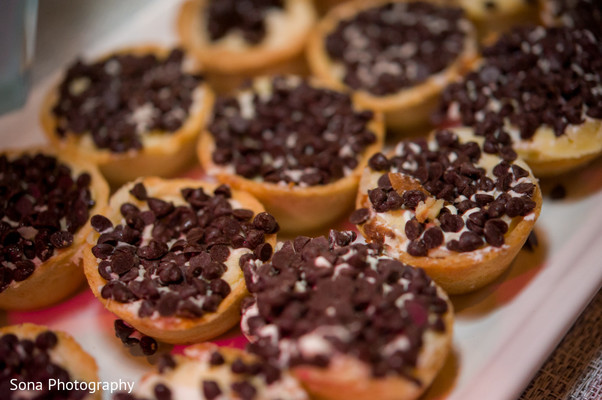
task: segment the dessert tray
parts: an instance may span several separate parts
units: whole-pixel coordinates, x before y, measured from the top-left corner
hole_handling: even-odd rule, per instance
[[[457,314],[452,352],[440,374],[423,398],[428,399],[471,400],[500,400],[517,398],[531,378],[602,284],[602,207],[602,159],[569,175],[550,178],[541,182],[544,196],[542,213],[534,229],[539,243],[531,250],[523,249],[505,274],[493,283],[475,293],[451,297]],[[30,322],[69,332],[98,362],[101,381],[136,381],[151,368],[157,356],[146,357],[133,353],[116,338],[113,329],[114,316],[106,310],[90,291],[83,289],[78,295],[56,306],[35,312],[12,312],[0,314],[0,325]],[[130,18],[127,26],[120,27],[107,37],[99,38],[96,45],[86,50],[82,56],[93,57],[115,48],[140,43],[174,44],[176,40],[174,25],[180,1],[151,2]],[[39,122],[39,110],[43,95],[60,72],[54,75],[34,88],[26,107],[0,118],[0,141],[4,149],[45,143]],[[214,341],[219,345],[243,347],[246,342],[237,328]],[[557,185],[566,187],[567,197],[554,201],[548,194]],[[165,344],[159,352],[171,350]],[[193,170],[189,175],[201,176]],[[109,399],[111,394],[105,393],[104,398]]]

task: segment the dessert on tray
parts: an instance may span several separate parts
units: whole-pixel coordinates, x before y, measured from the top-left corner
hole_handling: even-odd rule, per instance
[[[0,155],[0,201],[2,205],[2,219],[0,223],[0,309],[13,310],[24,310],[41,308],[55,303],[74,293],[85,281],[81,264],[82,248],[90,231],[89,217],[103,211],[107,204],[109,192],[108,185],[95,166],[88,164],[77,158],[38,148],[29,148],[21,150],[2,151]]]
[[[357,202],[357,209],[350,218],[369,241],[383,244],[389,254],[405,263],[422,268],[449,294],[460,294],[475,290],[491,282],[504,272],[525,243],[541,210],[542,200],[540,188],[526,163],[518,158],[508,144],[497,143],[497,149],[483,148],[484,138],[473,135],[469,128],[458,128],[454,130],[438,130],[430,140],[418,139],[399,143],[389,157],[379,153],[372,157],[362,177]]]
[[[602,153],[602,62],[602,43],[589,31],[564,27],[556,28],[546,28],[539,26],[518,28],[503,36],[494,44],[483,50],[483,58],[478,67],[461,81],[451,85],[444,91],[439,112],[439,119],[474,127],[475,133],[485,138],[485,149],[490,148],[495,141],[511,143],[514,149],[531,167],[536,176],[549,176],[568,171],[585,164]]]
[[[307,55],[312,73],[334,88],[355,91],[359,104],[385,113],[387,126],[392,129],[409,131],[420,127],[428,122],[429,115],[436,106],[441,91],[445,86],[461,76],[476,57],[476,47],[474,30],[461,8],[424,1],[359,1],[346,2],[331,10],[314,31],[308,45]]]
[[[246,349],[264,360],[289,369],[315,399],[417,399],[430,384],[444,363],[451,345],[453,313],[448,297],[423,271],[406,265],[384,254],[380,245],[353,243],[356,233],[333,231],[328,237],[309,238],[301,236],[279,245],[270,262],[248,261],[243,267],[248,288],[254,298],[245,302],[241,327],[251,343]]]
[[[96,164],[112,185],[117,186],[141,176],[155,175],[168,177],[180,172],[194,160],[194,144],[213,103],[213,94],[197,70],[189,68],[185,62],[184,53],[178,49],[168,49],[150,45],[128,48],[112,53],[93,61],[77,61],[68,68],[60,83],[49,92],[43,104],[41,117],[43,129],[53,145],[61,152],[75,153]]]
[[[125,185],[112,196],[106,214],[93,216],[91,223],[96,232],[90,240],[84,256],[84,268],[90,287],[106,308],[144,334],[169,343],[187,343],[211,339],[226,331],[237,323],[240,317],[240,304],[247,292],[239,263],[249,259],[269,260],[275,245],[278,224],[251,195],[238,191],[231,191],[229,187],[192,180],[163,180],[151,177]]]
[[[381,148],[384,132],[381,115],[357,106],[349,95],[324,88],[318,83],[295,76],[257,77],[250,87],[239,90],[235,95],[217,99],[210,125],[201,136],[198,147],[199,159],[206,172],[215,176],[221,181],[254,195],[277,220],[284,232],[306,232],[322,228],[336,221],[352,208],[359,177],[369,157]]]
[[[184,351],[184,355],[164,356],[158,363],[158,370],[145,375],[137,385],[134,395],[119,393],[114,395],[113,400],[217,400],[221,399],[248,400],[258,399],[265,400],[307,400],[308,396],[302,387],[289,373],[269,364],[262,362],[255,357],[239,349],[221,347],[208,343],[187,347]]]
[[[220,92],[227,92],[234,89],[247,77],[271,73],[302,73],[306,71],[305,61],[302,54],[316,19],[316,14],[312,0],[189,0],[182,5],[179,12],[177,27],[179,36],[185,48],[194,56],[207,72],[212,85]]]
[[[0,398],[8,400],[33,398],[32,393],[39,399],[59,399],[100,400],[102,394],[95,389],[90,391],[87,383],[97,384],[99,380],[96,363],[92,357],[84,351],[76,341],[68,334],[58,331],[54,331],[42,326],[26,323],[27,324],[7,326],[0,328],[0,346],[2,353],[2,362],[0,362]],[[72,385],[76,382],[80,385]]]

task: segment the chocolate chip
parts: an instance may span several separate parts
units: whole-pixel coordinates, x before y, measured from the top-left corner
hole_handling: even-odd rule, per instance
[[[402,197],[403,203],[407,208],[411,209],[415,209],[419,203],[426,200],[426,195],[422,191],[416,190],[408,190],[403,193]]]
[[[73,236],[70,232],[66,231],[57,231],[50,236],[50,241],[55,248],[60,249],[68,247],[73,243]]]
[[[232,362],[231,367],[231,371],[236,374],[246,374],[248,370],[247,365],[239,358],[238,358]]]
[[[435,248],[439,246],[443,243],[444,239],[443,233],[440,228],[436,227],[429,227],[424,233],[423,237],[424,243],[427,249]]]
[[[174,314],[177,309],[177,306],[180,299],[178,295],[171,292],[165,294],[158,300],[156,308],[161,316],[170,316]]]
[[[383,154],[379,152],[379,153],[374,154],[369,160],[368,164],[373,170],[378,171],[388,171],[390,167],[390,164],[388,159]]]
[[[173,203],[169,203],[163,200],[156,198],[149,198],[147,201],[149,207],[153,212],[158,219],[168,214],[173,211],[174,207]]]
[[[36,347],[42,350],[47,350],[52,349],[56,346],[58,342],[58,338],[54,332],[50,331],[44,331],[36,336],[35,343]]]
[[[414,218],[412,219],[406,223],[405,228],[405,233],[408,239],[411,240],[417,239],[422,233],[425,227]]]
[[[31,276],[35,270],[35,265],[32,261],[28,260],[23,260],[15,262],[15,268],[12,276],[15,282],[19,282],[24,280]]]
[[[242,221],[247,221],[253,218],[254,213],[252,210],[244,209],[234,209],[232,213],[235,218]]]
[[[153,355],[157,351],[158,347],[157,341],[153,338],[148,336],[142,336],[140,339],[140,347],[144,355],[149,356],[149,355]],[[156,392],[156,387],[155,389],[155,394]],[[164,397],[167,398],[169,397]]]
[[[92,227],[98,232],[101,233],[113,227],[113,225],[111,221],[107,218],[101,215],[94,215],[91,219],[91,223]]]
[[[237,382],[231,383],[231,387],[234,392],[237,393],[241,400],[251,400],[255,397],[257,393],[257,389],[250,383],[246,381],[241,381]]]
[[[272,246],[268,243],[262,243],[254,250],[254,254],[256,255],[259,260],[264,261],[264,262],[269,260],[272,254]]]
[[[361,208],[352,212],[349,218],[349,221],[353,224],[359,225],[364,223],[368,221],[370,217],[370,211],[366,208]]]
[[[176,364],[176,363],[173,357],[169,354],[163,354],[158,358],[157,363],[158,369],[160,373],[163,373],[170,369],[171,369],[175,368]]]
[[[279,228],[277,223],[273,216],[265,212],[263,212],[256,215],[253,221],[253,225],[258,229],[268,234],[276,233]]]
[[[135,331],[135,329],[127,324],[122,320],[120,319],[116,319],[114,323],[114,327],[116,336],[123,342],[132,335]]]
[[[485,224],[484,231],[484,235],[487,242],[492,245],[498,247],[502,246],[504,243],[504,235],[507,231],[508,227],[506,223],[500,219],[490,219]]]
[[[408,244],[407,251],[410,255],[417,257],[427,256],[428,254],[428,250],[425,241],[421,239],[416,239],[414,240],[413,240]]]
[[[136,198],[141,201],[143,201],[147,200],[147,192],[145,187],[143,183],[137,182],[130,191],[131,194]]]
[[[215,261],[224,263],[228,258],[230,254],[230,252],[227,246],[223,245],[216,245],[211,247],[210,252],[211,258]]]
[[[439,217],[441,224],[441,229],[445,232],[459,232],[464,226],[464,221],[460,216],[447,213],[442,215]]]
[[[202,389],[204,397],[208,400],[212,400],[216,398],[222,394],[222,392],[220,388],[218,383],[216,381],[208,380],[204,380],[202,383]]]
[[[154,386],[154,387],[153,391],[156,399],[159,400],[171,400],[172,398],[172,393],[170,389],[165,385],[163,383],[159,383]]]
[[[475,233],[470,231],[465,231],[460,236],[459,243],[459,247],[460,251],[465,252],[473,251],[480,247],[483,243],[481,236]]]
[[[225,360],[221,353],[217,352],[219,351],[216,351],[212,352],[209,360],[210,364],[214,366],[218,366],[224,364],[225,362]]]

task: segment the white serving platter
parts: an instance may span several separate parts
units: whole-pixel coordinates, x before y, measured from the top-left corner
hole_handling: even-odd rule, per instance
[[[567,188],[568,197],[557,202],[545,197],[541,217],[535,225],[540,244],[534,252],[522,251],[506,274],[489,286],[472,294],[454,297],[453,302],[457,312],[452,353],[434,384],[424,397],[428,399],[469,400],[515,400],[602,284],[602,162],[599,160],[586,168],[572,174],[541,182],[545,192],[559,182]],[[41,311],[0,314],[0,325],[32,321],[71,333],[82,346],[96,358],[102,381],[136,380],[152,368],[153,358],[135,357],[114,337],[113,324],[114,316],[105,310],[87,289],[60,305]],[[94,57],[119,47],[138,43],[157,42],[169,45],[176,43],[174,28],[179,1],[151,2],[130,18],[127,25],[119,27],[107,37],[99,37],[95,45],[81,51],[83,57]],[[52,77],[33,88],[29,101],[23,109],[0,117],[0,148],[7,148],[46,143],[39,124],[39,109],[43,96],[61,74],[58,70]],[[221,344],[243,345],[238,332],[234,330],[217,341]]]

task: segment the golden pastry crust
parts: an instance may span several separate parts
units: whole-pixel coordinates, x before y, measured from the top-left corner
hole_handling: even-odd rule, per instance
[[[515,140],[513,147],[521,158],[527,162],[536,176],[545,177],[557,175],[575,169],[588,163],[602,154],[602,120],[587,118],[585,122],[579,125],[569,125],[563,135],[557,137],[549,126],[540,126],[530,140],[521,140],[518,132],[514,132]]]
[[[173,176],[191,163],[194,158],[194,144],[202,127],[205,123],[213,105],[214,94],[207,84],[202,83],[195,90],[189,116],[183,125],[177,130],[171,133],[166,133],[161,131],[147,132],[141,135],[143,146],[141,150],[132,150],[122,153],[114,153],[107,149],[100,149],[95,146],[89,134],[77,135],[68,131],[63,138],[56,134],[57,121],[53,114],[52,110],[58,99],[58,82],[46,96],[42,105],[40,118],[43,129],[53,146],[62,153],[76,154],[97,165],[110,184],[117,187],[140,176],[157,176],[166,177]],[[117,54],[133,54],[137,55],[154,54],[161,58],[167,56],[169,49],[154,45],[140,45],[115,51],[98,58],[98,60],[103,60]]]
[[[227,282],[231,288],[231,292],[220,304],[216,312],[207,314],[199,318],[161,317],[151,317],[143,318],[139,317],[136,310],[132,310],[130,303],[120,303],[111,299],[104,299],[100,293],[101,289],[106,283],[105,279],[101,277],[98,271],[98,262],[91,250],[100,235],[93,230],[84,249],[84,271],[89,284],[94,294],[103,304],[110,311],[130,324],[139,331],[158,340],[169,343],[189,343],[207,340],[220,335],[236,324],[240,318],[240,304],[247,293],[242,272],[238,270],[238,259],[232,254],[227,262],[230,268],[236,268],[237,273],[235,279]],[[175,198],[179,196],[182,188],[202,188],[211,193],[219,185],[201,181],[186,179],[163,180],[155,177],[149,177],[138,181],[144,184],[150,197],[162,198],[166,197]],[[141,204],[138,200],[129,193],[136,182],[133,182],[122,187],[111,197],[107,211],[103,214],[115,224],[121,222],[120,205],[126,202]],[[232,190],[232,200],[236,201],[244,208],[252,210],[255,215],[264,211],[263,206],[254,198],[245,192]],[[265,236],[265,241],[275,247],[276,241],[276,234]]]
[[[529,172],[529,180],[536,185],[532,199],[536,205],[532,212],[524,217],[519,216],[513,218],[504,237],[504,246],[496,247],[486,244],[474,251],[458,253],[446,250],[434,254],[432,250],[427,257],[414,257],[400,248],[409,240],[403,233],[405,223],[402,216],[403,210],[390,211],[386,213],[373,213],[367,222],[357,227],[369,241],[383,242],[390,253],[404,263],[421,268],[449,294],[462,294],[476,290],[492,282],[506,270],[519,252],[527,239],[541,211],[542,203],[542,194],[536,179],[527,165],[519,159],[515,163]],[[371,210],[372,205],[367,191],[378,186],[377,181],[382,174],[367,168],[363,172],[355,208],[367,208]],[[390,172],[390,179],[400,196],[406,190],[420,190],[428,193],[415,179],[404,179],[406,175],[398,174],[397,186]],[[482,138],[469,135],[471,141],[481,141]]]
[[[534,2],[523,0],[455,0],[455,2],[465,10],[468,16],[475,24],[479,32],[479,36],[486,39],[489,34],[503,32],[508,30],[515,26],[531,23],[537,23],[537,8]]]
[[[20,282],[13,281],[6,290],[0,293],[0,309],[11,310],[29,310],[43,308],[56,303],[71,295],[84,284],[85,279],[81,263],[83,255],[82,248],[85,244],[87,237],[92,229],[89,220],[73,237],[72,245],[64,249],[56,249],[52,257],[38,265],[31,276]],[[90,191],[95,204],[89,211],[89,216],[103,212],[107,205],[109,194],[109,189],[105,180],[96,167],[71,154],[58,154],[46,148],[34,147],[26,149],[2,151],[12,159],[24,154],[36,154],[40,153],[52,156],[71,167],[73,173],[87,172],[91,177]]]
[[[322,228],[338,219],[353,207],[354,197],[362,170],[371,156],[382,148],[385,133],[382,115],[377,112],[367,127],[377,136],[377,141],[365,150],[358,165],[349,175],[329,184],[305,187],[300,187],[295,185],[287,186],[268,182],[252,180],[230,172],[224,167],[214,163],[212,157],[215,146],[215,142],[210,132],[206,129],[202,132],[197,149],[197,153],[201,164],[208,173],[216,176],[219,181],[230,185],[234,188],[250,193],[264,205],[267,211],[275,217],[284,233],[290,234],[313,231]],[[256,79],[269,79],[264,77]],[[319,87],[319,83],[313,82]]]
[[[206,0],[189,0],[182,5],[179,12],[177,24],[177,31],[184,46],[203,66],[207,71],[231,74],[246,73],[261,74],[263,68],[272,66],[294,58],[301,53],[304,48],[306,41],[316,19],[316,14],[311,0],[285,0],[284,12],[276,11],[266,18],[266,37],[259,45],[247,45],[238,33],[230,33],[225,37],[212,43],[207,34],[202,12],[206,4]]]
[[[234,399],[240,399],[231,389],[230,385],[238,380],[237,375],[231,372],[231,366],[234,361],[239,359],[246,363],[257,362],[257,358],[242,350],[233,348],[219,347],[211,343],[203,343],[187,347],[184,351],[184,355],[174,355],[175,368],[166,370],[162,373],[152,372],[144,376],[137,386],[136,394],[146,398],[153,398],[153,390],[155,385],[161,383],[170,388],[174,399],[205,399],[202,395],[202,382],[207,380],[216,382],[222,390],[222,396]],[[281,378],[268,386],[260,377],[254,377],[249,379],[257,391],[256,398],[267,400],[281,399],[286,400],[307,400],[308,396],[298,382],[287,372],[283,372]],[[213,366],[209,364],[210,355],[217,351],[224,359],[224,364]]]
[[[56,334],[58,341],[57,346],[50,351],[51,360],[67,370],[73,380],[92,382],[99,382],[98,368],[94,359],[87,353],[82,348],[73,338],[72,336],[64,332],[51,330]],[[7,326],[0,328],[0,335],[11,333],[22,339],[26,339],[35,340],[36,336],[51,329],[46,327],[29,323],[24,324]],[[100,400],[102,392],[98,391],[93,394],[89,393],[84,399],[89,400],[95,399]]]
[[[332,360],[328,368],[322,368],[311,366],[299,366],[292,368],[292,373],[305,387],[311,394],[313,399],[336,400],[356,399],[361,400],[381,399],[386,400],[410,400],[417,399],[430,385],[442,367],[451,348],[453,333],[453,308],[451,303],[440,287],[438,291],[446,301],[448,305],[448,311],[442,318],[445,325],[445,333],[437,333],[429,330],[425,335],[423,347],[418,356],[417,366],[413,370],[414,375],[422,384],[420,385],[413,381],[402,376],[396,376],[390,375],[383,378],[376,378],[372,376],[369,367],[356,359],[346,355],[337,354]]]
[[[355,97],[358,103],[365,107],[384,112],[387,126],[394,130],[407,131],[427,124],[431,114],[438,103],[441,91],[448,84],[457,79],[470,69],[477,56],[475,33],[470,29],[467,35],[462,52],[451,65],[417,85],[402,89],[394,94],[383,96],[376,96],[364,90],[355,91]],[[343,69],[332,61],[325,50],[325,38],[336,28],[340,21],[350,18],[363,10],[390,2],[392,0],[356,0],[341,4],[330,11],[321,21],[313,32],[309,40],[307,48],[307,57],[312,73],[330,86],[340,90],[352,90],[343,83]],[[445,1],[430,1],[439,4],[446,4]],[[411,0],[396,0],[398,3]]]

